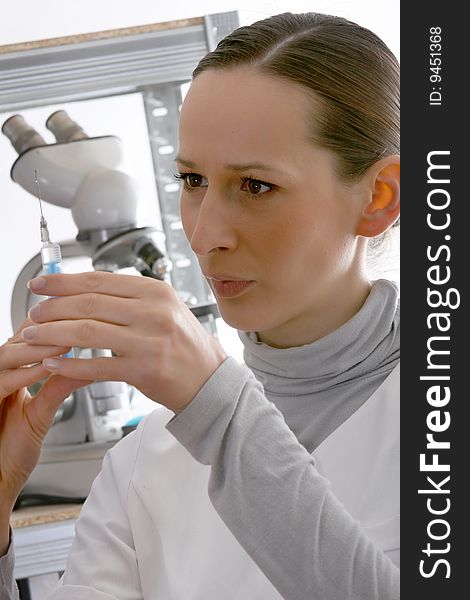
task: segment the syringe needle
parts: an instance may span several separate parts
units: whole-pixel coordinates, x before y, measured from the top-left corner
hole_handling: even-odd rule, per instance
[[[37,189],[37,196],[39,201],[41,216],[41,225],[47,225],[47,224],[43,215],[42,206],[42,202],[39,184],[38,177],[38,172],[35,168],[34,174],[35,172],[35,181]]]
[[[47,223],[43,215],[42,206],[42,201],[40,191],[38,177],[38,173],[35,169],[35,181],[37,188],[37,194],[39,202],[41,215],[40,223],[41,241],[44,242],[49,242],[50,240]]]

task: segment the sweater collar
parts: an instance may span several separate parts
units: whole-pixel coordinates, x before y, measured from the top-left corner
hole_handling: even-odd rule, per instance
[[[244,360],[268,393],[279,395],[310,393],[331,387],[370,374],[386,364],[399,350],[399,292],[396,284],[388,280],[379,279],[372,285],[370,293],[361,309],[348,321],[336,330],[310,344],[292,348],[282,349],[273,348],[259,341],[256,333],[239,331],[239,336],[244,346]]]

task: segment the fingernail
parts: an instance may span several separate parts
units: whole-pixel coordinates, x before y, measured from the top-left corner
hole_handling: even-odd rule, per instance
[[[29,326],[24,329],[21,333],[21,337],[26,340],[33,340],[37,333],[37,326]]]
[[[36,304],[30,309],[28,315],[31,320],[37,320],[40,314],[40,310],[41,310],[40,304]]]
[[[43,364],[46,369],[53,371],[59,371],[62,365],[62,361],[60,359],[52,358],[47,358],[43,360]]]
[[[33,291],[38,290],[42,288],[46,285],[46,279],[43,277],[36,277],[29,281],[27,285],[29,289]]]

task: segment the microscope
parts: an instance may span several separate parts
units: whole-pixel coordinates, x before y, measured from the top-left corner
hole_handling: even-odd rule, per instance
[[[60,242],[64,266],[71,259],[88,256],[93,269],[112,272],[130,268],[137,275],[149,276],[170,283],[171,260],[167,256],[164,231],[153,227],[137,227],[138,188],[134,179],[119,168],[123,159],[122,141],[114,135],[91,137],[62,109],[49,116],[45,124],[57,140],[50,144],[17,113],[4,122],[2,130],[19,154],[11,169],[11,178],[25,190],[36,197],[39,184],[42,201],[70,209],[79,233],[75,239]],[[100,469],[103,456],[123,435],[123,430],[133,417],[133,400],[139,392],[124,382],[96,382],[74,392],[65,400],[55,416],[53,426],[46,437],[39,462],[22,493],[64,498],[83,498],[87,496],[92,482]],[[27,282],[42,272],[41,256],[39,252],[24,266],[16,280],[12,294],[11,309],[13,330],[17,330],[33,304],[46,298],[29,293]],[[112,355],[109,349],[73,349],[77,358]],[[205,312],[195,307],[191,307],[198,317]]]

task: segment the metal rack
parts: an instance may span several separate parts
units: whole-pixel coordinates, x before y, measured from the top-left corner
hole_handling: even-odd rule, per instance
[[[4,46],[0,46],[0,112],[14,111],[30,107],[140,91],[143,87],[164,83],[189,80],[198,60],[239,24],[238,13],[234,11],[189,19],[52,39]]]

